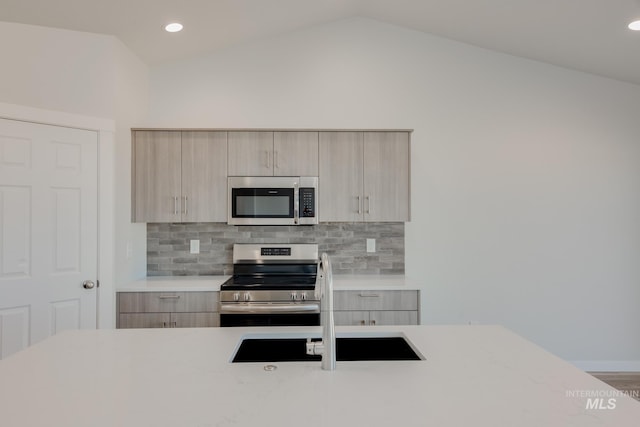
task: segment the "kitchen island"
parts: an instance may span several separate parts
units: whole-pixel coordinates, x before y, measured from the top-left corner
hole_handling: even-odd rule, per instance
[[[67,331],[39,343],[0,362],[0,424],[8,426],[294,426],[477,426],[563,427],[616,426],[637,426],[640,421],[640,403],[625,395],[500,326],[395,326],[391,327],[339,327],[336,334],[402,333],[427,360],[338,362],[336,371],[321,371],[319,362],[229,363],[242,337],[320,335],[320,327],[254,328],[223,328]],[[266,370],[265,365],[274,365],[276,369]]]

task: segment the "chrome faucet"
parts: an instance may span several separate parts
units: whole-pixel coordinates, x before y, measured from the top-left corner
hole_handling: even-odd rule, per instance
[[[315,288],[315,297],[320,300],[321,312],[322,342],[314,342],[308,341],[306,349],[307,354],[322,355],[322,359],[321,366],[323,370],[335,370],[336,366],[336,345],[333,306],[333,285],[331,265],[327,253],[322,253],[318,268],[318,273]]]

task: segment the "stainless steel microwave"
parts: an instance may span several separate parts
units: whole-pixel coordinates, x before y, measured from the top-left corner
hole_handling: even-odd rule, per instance
[[[312,225],[318,223],[318,177],[228,177],[228,224],[235,225]]]

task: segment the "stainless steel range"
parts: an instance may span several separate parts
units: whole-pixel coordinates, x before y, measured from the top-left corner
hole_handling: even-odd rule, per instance
[[[314,292],[319,261],[318,246],[314,244],[235,244],[233,250],[233,276],[221,285],[220,302],[220,318],[221,326],[314,326],[320,324],[320,301],[315,298]]]

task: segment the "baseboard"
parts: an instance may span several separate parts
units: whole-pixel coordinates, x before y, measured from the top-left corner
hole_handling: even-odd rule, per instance
[[[567,361],[582,370],[589,372],[640,372],[640,360],[633,360],[629,361]]]

